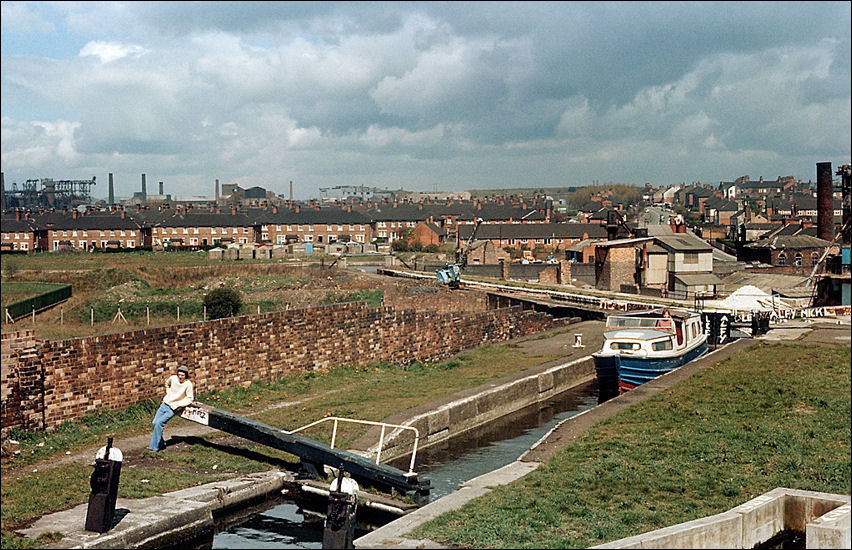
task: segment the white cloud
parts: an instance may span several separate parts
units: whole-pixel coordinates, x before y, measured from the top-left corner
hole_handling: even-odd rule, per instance
[[[114,42],[94,41],[90,41],[79,52],[80,57],[93,56],[99,58],[102,63],[109,63],[126,57],[137,58],[147,53],[146,49],[137,45],[122,44]]]

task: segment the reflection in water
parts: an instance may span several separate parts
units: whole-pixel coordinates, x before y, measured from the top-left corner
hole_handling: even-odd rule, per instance
[[[422,450],[418,451],[415,468],[420,476],[430,479],[432,488],[431,497],[433,501],[456,491],[461,483],[511,463],[559,422],[595,406],[598,402],[597,382],[595,380],[562,393],[547,401],[526,408],[497,420],[484,427],[469,431],[457,437]],[[251,519],[218,533],[214,536],[212,548],[322,548],[323,518],[305,511],[294,503],[284,503],[251,517]],[[402,457],[389,464],[407,471],[410,458]],[[368,532],[356,528],[356,538]]]
[[[417,455],[415,469],[419,475],[431,480],[430,500],[434,501],[457,490],[459,484],[513,462],[556,424],[598,404],[596,380],[562,393],[547,401],[536,404],[501,418],[485,426],[419,451]],[[408,459],[397,459],[389,464],[402,469],[408,468]]]

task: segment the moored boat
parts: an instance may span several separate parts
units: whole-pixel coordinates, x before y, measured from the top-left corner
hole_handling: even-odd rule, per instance
[[[617,382],[618,392],[623,393],[695,359],[707,352],[707,338],[698,313],[673,310],[653,310],[640,312],[608,316],[601,350],[593,355],[600,388],[612,388]]]

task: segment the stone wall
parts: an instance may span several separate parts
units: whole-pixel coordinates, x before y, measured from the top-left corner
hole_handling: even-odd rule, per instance
[[[181,364],[188,365],[197,393],[222,389],[251,381],[273,380],[292,372],[327,368],[345,364],[364,364],[381,360],[402,365],[420,361],[441,361],[469,348],[554,328],[562,323],[545,314],[513,307],[472,313],[425,311],[368,306],[362,302],[275,312],[61,341],[37,341],[28,332],[3,335],[2,436],[12,429],[51,429],[61,423],[104,408],[117,410],[147,399],[161,399],[165,379]]]

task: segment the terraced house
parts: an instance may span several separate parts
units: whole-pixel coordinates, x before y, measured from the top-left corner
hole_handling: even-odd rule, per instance
[[[82,211],[76,208],[69,210],[65,209],[61,211],[47,210],[22,213],[18,211],[4,215],[2,220],[3,232],[3,250],[41,250],[48,251],[71,250],[87,250],[101,248],[136,248],[142,244],[142,231],[140,225],[129,217],[123,210],[101,211],[90,208]],[[26,228],[29,232],[29,236],[25,238],[23,232]],[[25,221],[26,227],[19,225]],[[7,230],[17,228],[14,232]]]
[[[419,223],[432,223],[438,231],[453,238],[459,226],[473,226],[476,219],[514,225],[546,224],[550,215],[550,202],[537,199],[527,203],[522,197],[515,200],[460,201],[452,200],[436,202],[386,201],[354,205],[344,204],[322,207],[317,202],[270,205],[261,208],[242,209],[236,204],[230,208],[185,206],[149,208],[139,204],[135,209],[113,208],[105,210],[89,209],[57,212],[25,212],[21,210],[3,212],[3,250],[89,250],[94,248],[179,247],[191,248],[254,243],[280,244],[299,243],[331,244],[341,242],[369,243],[378,238],[392,242],[413,231]]]

